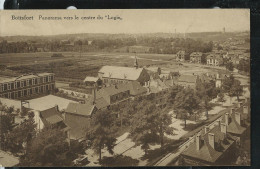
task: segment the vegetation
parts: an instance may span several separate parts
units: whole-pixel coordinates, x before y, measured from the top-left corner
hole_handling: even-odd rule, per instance
[[[110,112],[106,111],[99,111],[95,114],[94,114],[93,118],[91,121],[91,126],[92,126],[90,131],[87,131],[87,137],[91,142],[91,148],[94,149],[95,153],[99,155],[99,159],[101,162],[102,156],[102,149],[106,148],[109,153],[112,154],[113,154],[113,149],[115,145],[116,139],[114,136],[115,131],[114,130],[114,120],[113,116]]]

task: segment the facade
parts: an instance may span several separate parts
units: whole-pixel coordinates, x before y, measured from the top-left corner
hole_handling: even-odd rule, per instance
[[[84,80],[85,85],[91,87],[101,87],[102,85],[102,80],[101,79],[97,77],[93,77],[87,76]]]
[[[86,136],[86,130],[90,128],[91,117],[93,113],[95,113],[97,110],[96,106],[92,103],[89,102],[85,104],[75,103],[70,103],[66,108],[64,116],[66,124],[70,127],[70,139],[75,140],[84,140]]]
[[[176,61],[181,61],[181,62],[185,61],[185,51],[179,51],[178,53],[177,51]]]
[[[207,65],[212,66],[219,66],[223,64],[223,59],[219,56],[221,55],[217,55],[211,54],[207,56]]]
[[[190,61],[193,63],[199,63],[200,65],[201,61],[202,53],[200,52],[194,52],[190,54]]]
[[[55,89],[55,75],[52,73],[43,73],[39,74],[33,74],[23,75],[15,78],[5,79],[1,81],[0,82],[0,97],[2,97],[12,99],[21,99],[29,97],[33,95],[48,93],[49,93]]]

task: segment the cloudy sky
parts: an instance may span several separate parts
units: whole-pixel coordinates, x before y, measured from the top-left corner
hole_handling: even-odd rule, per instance
[[[224,26],[227,32],[250,30],[250,14],[249,10],[243,9],[203,9],[185,10],[179,9],[175,10],[171,9],[156,10],[144,9],[142,10],[47,10],[27,11],[23,10],[15,11],[1,11],[0,35],[4,36],[9,35],[49,35],[62,34],[85,33],[154,33],[158,32],[173,33],[175,30],[180,33],[189,32],[200,32],[221,31]],[[48,21],[50,20],[39,20],[39,15],[46,17],[51,17],[78,16],[79,20]],[[11,20],[12,15],[19,16],[34,16],[34,20],[32,21]],[[98,15],[103,16],[103,20],[83,20],[80,18],[90,16],[97,17]],[[120,16],[123,20],[110,20],[106,19],[105,15],[116,16]]]

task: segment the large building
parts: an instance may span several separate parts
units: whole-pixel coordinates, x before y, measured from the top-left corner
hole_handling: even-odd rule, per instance
[[[177,51],[176,61],[181,61],[181,62],[185,61],[185,51],[179,51],[178,53]]]
[[[128,67],[110,66],[104,66],[100,69],[98,73],[98,77],[103,81],[103,84],[110,84],[127,83],[132,81],[136,81],[140,83],[142,85],[148,85],[150,78],[149,74],[147,73],[146,69],[138,67],[137,59],[136,58],[134,67]]]
[[[40,74],[31,74],[19,76],[19,77],[4,79],[0,81],[0,97],[2,97],[12,99],[20,99],[27,98],[33,95],[48,93],[49,93],[55,89],[55,75],[52,73],[42,73]]]
[[[223,64],[223,58],[219,55],[211,54],[207,56],[207,65],[214,66],[219,66]]]
[[[199,63],[200,65],[201,61],[202,53],[200,52],[194,52],[190,54],[190,61],[193,63]]]

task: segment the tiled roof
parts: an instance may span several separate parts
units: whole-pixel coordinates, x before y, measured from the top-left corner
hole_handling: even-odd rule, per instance
[[[53,75],[53,73],[41,73],[37,74],[29,74],[18,76],[19,77],[6,78],[0,81],[0,83],[4,83],[11,82],[18,80],[22,80],[36,78],[43,76],[46,76]]]
[[[192,57],[201,57],[202,56],[202,52],[193,52],[189,55]]]
[[[202,144],[199,150],[197,150],[196,143],[196,142],[190,144],[190,146],[181,153],[183,155],[194,158],[200,160],[209,162],[213,163],[217,161],[228,148],[234,143],[234,139],[232,135],[227,134],[225,140],[225,134],[220,131],[220,127],[219,126],[215,126],[214,128],[204,135],[201,141],[201,145]],[[215,138],[215,149],[213,149],[209,143],[208,137],[208,133],[213,133]]]
[[[19,164],[19,158],[12,155],[8,153],[1,150],[0,151],[0,166],[3,167],[11,167],[15,166]]]
[[[48,126],[50,125],[57,124],[59,122],[63,121],[63,119],[61,115],[57,109],[55,108],[57,107],[53,107],[46,110],[42,111],[40,111],[40,112],[42,120],[44,124],[44,125]]]
[[[125,84],[116,84],[118,85],[114,85],[107,87],[103,88],[97,91],[97,98],[100,98],[104,96],[105,95],[111,96],[119,93],[124,92],[128,90],[129,90],[126,86]]]
[[[133,80],[137,80],[140,76],[142,72],[145,69],[141,68],[128,67],[110,66],[103,66],[98,72],[103,74],[102,78],[103,77],[114,79],[120,79]]]
[[[130,91],[130,95],[137,96],[135,95],[145,94],[147,91],[147,89],[139,84],[137,81],[134,81],[127,83],[126,86]]]
[[[81,115],[86,116],[91,116],[92,113],[94,109],[95,105],[92,104],[94,103],[91,103],[87,102],[86,104],[74,103],[69,103],[69,104],[66,110],[64,111],[68,113]]]

